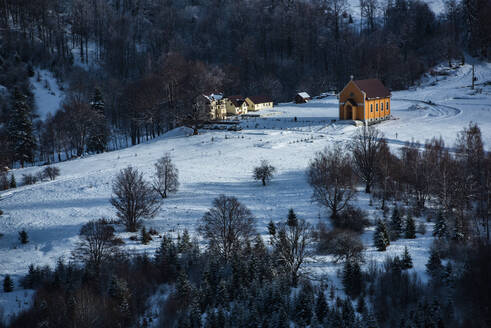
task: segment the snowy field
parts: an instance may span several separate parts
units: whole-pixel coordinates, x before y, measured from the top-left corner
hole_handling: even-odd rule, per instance
[[[257,219],[257,231],[265,235],[267,222],[285,219],[289,208],[293,206],[298,216],[316,224],[320,221],[328,222],[328,214],[311,201],[311,190],[306,180],[305,170],[314,153],[334,144],[348,142],[357,128],[345,122],[332,122],[338,115],[337,98],[329,97],[300,105],[282,104],[261,112],[261,117],[241,119],[242,131],[203,130],[198,136],[189,136],[186,128],[177,129],[153,141],[119,151],[90,156],[58,164],[62,175],[56,180],[18,188],[0,193],[0,207],[5,213],[0,218],[0,232],[4,234],[0,239],[0,278],[10,273],[16,282],[15,292],[11,294],[0,293],[0,307],[4,307],[6,315],[17,311],[29,303],[30,293],[22,290],[17,283],[19,278],[26,273],[29,264],[54,265],[58,258],[70,259],[70,253],[77,241],[81,225],[90,220],[102,217],[115,218],[115,213],[109,202],[112,182],[118,172],[129,165],[139,168],[149,180],[154,171],[153,164],[165,153],[170,153],[179,170],[181,186],[179,192],[164,201],[158,216],[145,222],[148,228],[153,227],[161,233],[176,233],[186,228],[194,232],[201,217],[219,194],[233,195],[250,208]],[[408,91],[392,92],[392,114],[395,119],[376,125],[386,136],[394,150],[411,139],[423,142],[435,136],[444,138],[448,146],[453,146],[457,133],[471,121],[478,122],[482,130],[485,146],[489,151],[491,143],[491,64],[476,65],[477,86],[475,91],[470,90],[472,68],[468,65],[451,72],[446,78],[427,77],[423,79],[420,87]],[[412,240],[401,239],[390,245],[387,252],[377,252],[372,246],[373,227],[367,229],[362,238],[366,246],[366,259],[382,262],[387,255],[401,255],[404,246],[408,246],[417,271],[425,281],[424,271],[431,241],[432,223],[427,223],[427,233]],[[313,277],[338,281],[336,274],[340,266],[334,265],[329,256],[314,256],[306,268]],[[268,159],[278,170],[270,186],[264,187],[252,179],[252,168],[260,163],[261,159]],[[128,252],[154,252],[160,240],[156,237],[148,246],[129,240],[131,234],[118,227]],[[361,191],[354,204],[369,211],[372,220],[383,215],[375,206],[369,206],[369,198]],[[42,167],[13,170],[19,183],[23,174],[38,172]],[[20,245],[17,232],[24,228],[28,232],[30,241],[27,245]],[[426,222],[423,218],[417,218],[415,223]]]
[[[45,120],[48,114],[54,115],[60,107],[64,97],[64,92],[60,90],[60,86],[51,72],[46,70],[36,70],[34,76],[29,79],[30,82],[33,87],[33,92],[38,114],[41,120]]]

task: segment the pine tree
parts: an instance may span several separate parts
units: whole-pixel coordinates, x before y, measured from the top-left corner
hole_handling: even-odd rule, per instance
[[[178,241],[178,245],[177,245],[179,253],[182,253],[186,252],[192,248],[192,244],[190,235],[188,230],[186,229],[184,229],[182,236],[179,236]]]
[[[93,112],[94,117],[92,119],[92,123],[89,129],[87,145],[87,150],[91,152],[101,153],[105,151],[107,146],[107,142],[108,134],[106,124],[106,120],[104,112],[104,108],[105,106],[102,94],[99,88],[95,88],[93,98],[91,102],[91,108]]]
[[[401,266],[403,270],[409,269],[413,267],[413,264],[412,259],[408,251],[407,245],[404,249],[404,251],[401,262],[402,265]]]
[[[400,236],[401,233],[403,229],[402,224],[402,218],[400,214],[400,212],[397,206],[395,206],[392,213],[390,224],[390,229],[391,235],[390,233],[391,240],[397,240]]]
[[[315,313],[319,323],[323,322],[323,321],[326,316],[328,312],[328,306],[324,293],[320,288],[316,299],[315,309]]]
[[[30,163],[34,162],[34,153],[36,146],[36,141],[34,137],[32,123],[30,116],[30,111],[27,104],[27,97],[20,93],[19,89],[15,89],[13,99],[13,107],[10,112],[7,129],[8,136],[11,142],[12,152],[14,155],[14,160],[19,161],[23,168],[25,163]]]
[[[356,310],[357,312],[361,314],[365,313],[366,309],[365,298],[362,296],[361,295],[358,299]]]
[[[23,230],[19,232],[19,237],[18,237],[20,242],[22,243],[20,244],[27,244],[29,242],[28,237],[28,236],[27,232],[23,229]]]
[[[343,266],[342,283],[346,294],[350,295],[351,293],[352,287],[353,273],[353,269],[351,261],[346,261]]]
[[[390,241],[389,237],[385,223],[381,220],[377,220],[376,223],[376,229],[374,235],[374,245],[377,249],[379,251],[385,251],[387,247],[390,243]]]
[[[439,279],[441,277],[443,270],[443,265],[442,265],[440,256],[437,250],[433,248],[432,248],[430,252],[430,256],[427,264],[426,265],[426,270],[429,275],[435,279]]]
[[[378,328],[379,326],[375,317],[372,311],[368,311],[363,317],[363,321],[364,323],[363,328]]]
[[[16,182],[15,175],[13,174],[11,174],[9,185],[10,188],[15,188],[17,187]]]
[[[3,289],[5,293],[12,292],[14,287],[13,281],[10,276],[10,275],[7,274],[4,279],[3,284]]]
[[[298,224],[298,220],[296,215],[292,207],[291,209],[290,207],[287,219],[287,225],[290,227],[296,227]]]
[[[413,239],[416,238],[416,228],[414,220],[411,214],[408,214],[407,216],[405,228],[405,238],[409,239]]]
[[[447,232],[447,228],[446,221],[444,216],[443,211],[439,211],[436,223],[435,223],[433,231],[433,236],[437,237],[438,238],[442,238],[446,236]]]

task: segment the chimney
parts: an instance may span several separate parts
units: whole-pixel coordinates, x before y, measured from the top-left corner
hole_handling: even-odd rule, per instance
[[[350,75],[350,80],[353,80],[354,78],[354,76],[352,75]]]

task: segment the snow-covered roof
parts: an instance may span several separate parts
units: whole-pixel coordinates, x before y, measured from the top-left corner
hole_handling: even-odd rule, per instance
[[[211,101],[215,101],[220,100],[223,98],[223,94],[221,93],[212,93],[208,95],[202,95],[206,98]]]
[[[310,98],[310,95],[308,93],[304,92],[299,92],[298,95],[303,98],[305,99],[306,98]]]

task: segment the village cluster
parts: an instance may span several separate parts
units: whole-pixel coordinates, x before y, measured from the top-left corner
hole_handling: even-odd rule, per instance
[[[390,118],[390,100],[391,94],[389,89],[385,87],[381,81],[377,79],[354,80],[352,76],[350,80],[337,96],[339,100],[339,120],[351,120],[361,122],[365,124],[370,124],[385,120]],[[222,93],[210,93],[201,97],[207,115],[210,120],[222,120],[229,116],[233,116],[246,114],[269,108],[273,108],[273,100],[267,96],[256,96],[244,97],[236,95],[224,97]],[[312,99],[307,92],[298,92],[293,100],[296,104],[306,103]]]

